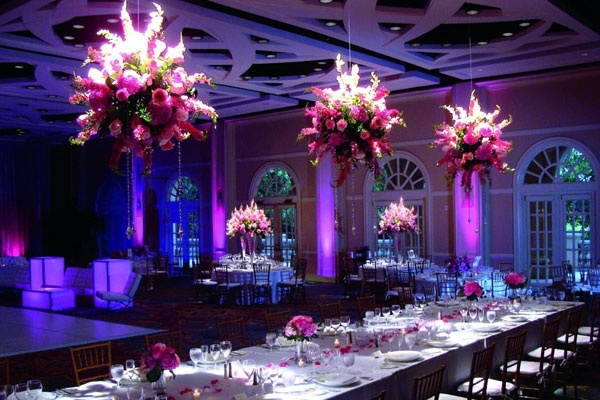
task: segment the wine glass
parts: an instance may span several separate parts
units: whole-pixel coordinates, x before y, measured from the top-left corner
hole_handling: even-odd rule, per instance
[[[558,291],[558,298],[561,302],[562,301],[564,300],[566,296],[566,292],[564,291]]]
[[[417,335],[415,332],[411,332],[404,335],[404,340],[409,350],[410,351],[416,343],[417,339]]]
[[[216,362],[220,356],[221,350],[220,344],[216,343],[218,344],[211,344],[210,347],[210,353],[213,360],[214,361]]]
[[[340,317],[340,323],[344,331],[347,331],[349,327],[350,323],[350,316],[346,315]]]
[[[38,379],[27,380],[27,392],[30,398],[35,399],[42,393],[43,388],[42,381]]]
[[[401,309],[399,304],[393,304],[391,307],[391,312],[394,317],[398,317],[400,313]]]
[[[321,360],[322,360],[325,367],[328,367],[333,358],[334,353],[333,352],[330,348],[324,348],[321,354]]]
[[[465,305],[460,308],[460,312],[463,318],[463,323],[466,323],[466,317],[469,311],[469,308]]]
[[[390,307],[383,307],[382,310],[382,317],[387,320],[391,314],[391,310]]]
[[[272,349],[276,341],[277,335],[277,334],[273,332],[270,332],[266,334],[266,338],[265,340],[267,345],[269,346],[269,350],[272,351]]]
[[[136,369],[135,360],[133,359],[127,359],[126,362],[125,367],[125,371],[128,376],[130,380],[134,380],[134,379],[136,375],[135,367]]]
[[[370,326],[372,320],[373,320],[375,316],[374,311],[366,311],[365,314],[365,319]]]
[[[355,362],[355,357],[354,353],[347,353],[343,354],[342,358],[344,366],[348,368],[349,371],[354,364]]]
[[[253,359],[244,359],[242,362],[242,370],[249,380],[250,379],[256,367],[256,361]]]
[[[209,351],[209,346],[207,345],[201,345],[200,350],[201,348],[201,358],[203,363],[207,363],[208,359]]]
[[[493,310],[488,310],[486,316],[487,319],[490,324],[491,324],[495,321],[496,317],[496,312]]]
[[[14,389],[13,385],[7,384],[3,385],[0,385],[0,400],[6,400],[13,394],[14,390]]]
[[[198,364],[202,359],[202,351],[200,348],[194,347],[189,350],[189,355],[192,362],[194,366],[198,366]]]
[[[514,300],[512,304],[512,307],[515,313],[518,314],[519,314],[520,311],[522,307],[521,301],[520,303],[518,300]]]
[[[382,314],[381,308],[375,308],[374,313],[374,315],[376,319],[381,319],[379,318],[383,315]]]
[[[477,318],[478,310],[477,306],[473,305],[469,308],[469,311],[468,311],[470,319],[473,321]]]
[[[232,349],[232,345],[231,341],[221,341],[220,344],[220,349],[221,355],[225,361],[228,359],[231,353]]]
[[[14,396],[15,396],[17,400],[27,400],[29,399],[29,395],[27,391],[27,382],[20,382],[22,383],[17,383],[14,387]]]
[[[482,308],[478,308],[477,315],[477,317],[480,323],[483,323],[483,321],[485,317],[485,312]]]
[[[120,385],[120,382],[123,377],[124,373],[124,368],[123,364],[113,364],[110,368],[111,377],[117,382],[117,387],[121,386]]]

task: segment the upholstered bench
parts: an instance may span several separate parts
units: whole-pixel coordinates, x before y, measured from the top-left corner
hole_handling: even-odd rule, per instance
[[[28,308],[34,308],[54,311],[74,308],[76,304],[75,299],[75,294],[73,290],[54,287],[47,287],[33,290],[29,289],[22,290],[22,306]]]

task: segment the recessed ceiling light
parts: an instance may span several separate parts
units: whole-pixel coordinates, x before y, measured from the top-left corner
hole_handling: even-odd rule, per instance
[[[37,86],[33,85],[29,85],[25,87],[27,88],[25,89],[33,90],[37,88]]]
[[[410,45],[413,47],[420,47],[421,44],[419,43],[411,43]]]
[[[83,44],[75,44],[74,47],[81,48],[85,47],[85,45]]]
[[[56,98],[59,96],[55,95],[49,95],[46,97],[51,98]]]
[[[305,74],[299,74],[298,77],[301,78],[305,78],[308,76]]]
[[[191,39],[194,40],[202,40],[203,38],[203,36],[199,35],[194,35],[196,36],[192,36]]]
[[[589,56],[589,53],[585,52],[584,52],[580,54],[581,57],[585,57]]]
[[[478,15],[480,11],[478,10],[472,9],[468,9],[470,10],[466,10],[466,14],[469,15]]]
[[[319,0],[320,2],[320,3],[324,4],[328,4],[333,2],[333,0]]]
[[[531,23],[529,22],[521,22],[520,24],[519,22],[519,27],[527,27],[531,25]]]
[[[119,20],[115,18],[110,18],[106,20],[108,23],[117,23]]]
[[[477,42],[477,44],[483,46],[483,45],[487,45],[489,43],[486,41],[481,41]]]
[[[510,37],[513,36],[513,33],[511,32],[506,32],[502,33],[502,36],[506,37]]]
[[[322,61],[318,61],[317,64],[320,65],[326,65],[326,61],[320,60]]]
[[[75,29],[84,29],[85,27],[84,25],[78,24],[74,24],[72,27]]]
[[[270,79],[273,80],[278,80],[279,78],[279,76],[271,76]]]
[[[445,43],[441,45],[444,47],[450,47],[453,45],[450,43]]]
[[[50,121],[49,119],[48,124],[54,124],[55,121],[51,120]]]
[[[403,28],[402,27],[397,25],[393,25],[388,28],[392,31],[399,31]]]
[[[20,64],[17,64],[13,67],[16,69],[24,69],[24,66]]]
[[[270,59],[278,57],[277,56],[277,54],[275,53],[267,53],[265,56],[265,57]]]
[[[257,42],[261,44],[264,44],[269,43],[269,40],[264,38],[259,38]]]
[[[66,35],[68,36],[64,36],[63,39],[66,40],[74,40],[75,38],[74,36]]]
[[[337,26],[337,22],[336,21],[328,20],[330,21],[326,21],[325,20],[324,25],[328,27],[333,27]]]
[[[251,80],[252,78],[252,76],[247,75],[242,77],[244,78],[242,79],[247,80]]]
[[[313,67],[313,71],[318,72],[323,71],[323,68],[319,67],[315,67],[314,69]]]

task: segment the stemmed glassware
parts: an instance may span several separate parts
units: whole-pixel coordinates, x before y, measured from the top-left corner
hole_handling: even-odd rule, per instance
[[[27,394],[28,394],[30,398],[35,399],[42,393],[43,388],[42,381],[38,379],[35,379],[27,381]]]
[[[341,323],[339,318],[332,318],[331,321],[331,326],[335,335],[337,335],[338,331],[338,330],[340,327],[340,323]]]
[[[345,333],[348,329],[350,324],[350,316],[346,315],[340,317],[340,322],[341,326]]]
[[[477,314],[479,322],[482,323],[485,317],[485,310],[482,308],[478,308]]]
[[[135,361],[134,359],[127,359],[126,362],[125,366],[125,370],[126,374],[131,381],[133,381],[137,374],[135,368],[136,368]]]
[[[464,305],[460,308],[460,312],[463,318],[463,323],[466,323],[466,317],[469,311],[469,308],[465,305]]]
[[[417,339],[417,333],[413,332],[411,332],[404,335],[404,341],[406,344],[409,350],[410,351],[416,343]]]
[[[517,315],[518,315],[522,307],[522,305],[520,301],[516,300],[514,300],[512,304],[512,308]]]
[[[475,305],[471,305],[469,308],[469,309],[468,313],[471,320],[472,321],[473,321],[477,318],[478,312],[478,307]]]
[[[277,336],[277,334],[273,332],[268,332],[265,339],[266,343],[269,347],[269,350],[272,351],[273,347],[276,342]]]
[[[15,396],[17,400],[29,400],[28,387],[26,382],[21,382],[23,383],[17,383],[14,387],[14,396]]]
[[[211,344],[210,347],[210,353],[213,360],[214,361],[216,362],[217,361],[219,357],[221,352],[221,348],[219,343],[215,344]]]
[[[390,307],[383,307],[382,310],[382,317],[387,320],[390,316],[391,315],[391,311]]]
[[[400,305],[398,304],[393,304],[391,307],[391,312],[394,317],[398,317],[400,313],[401,309]]]
[[[113,364],[110,368],[111,377],[117,382],[117,387],[121,386],[120,385],[120,382],[123,377],[124,373],[124,368],[123,364]]]
[[[207,363],[208,359],[209,351],[209,346],[207,345],[201,345],[200,350],[201,348],[201,358],[203,363]]]
[[[354,364],[355,362],[355,357],[354,353],[346,353],[342,355],[342,358],[344,366],[348,368],[348,372]]]
[[[189,353],[190,359],[195,367],[197,367],[199,362],[202,360],[202,351],[200,348],[194,347],[189,350]]]
[[[327,367],[328,367],[331,362],[333,358],[334,353],[333,352],[330,348],[325,348],[324,350],[323,348],[321,355],[321,359],[326,368]]]
[[[250,379],[253,373],[256,368],[256,361],[253,359],[244,359],[242,362],[242,370],[249,380]]]
[[[486,314],[486,317],[489,323],[491,324],[495,321],[496,317],[496,312],[493,310],[488,310]]]
[[[232,345],[231,341],[221,341],[220,344],[220,349],[221,355],[225,361],[228,359],[232,350]]]
[[[558,291],[558,298],[561,302],[562,301],[564,300],[566,296],[566,292],[564,291]]]

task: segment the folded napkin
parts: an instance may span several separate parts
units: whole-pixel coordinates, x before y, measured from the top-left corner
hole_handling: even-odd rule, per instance
[[[334,386],[342,386],[351,383],[357,379],[354,375],[344,374],[326,374],[316,379],[322,383]]]

